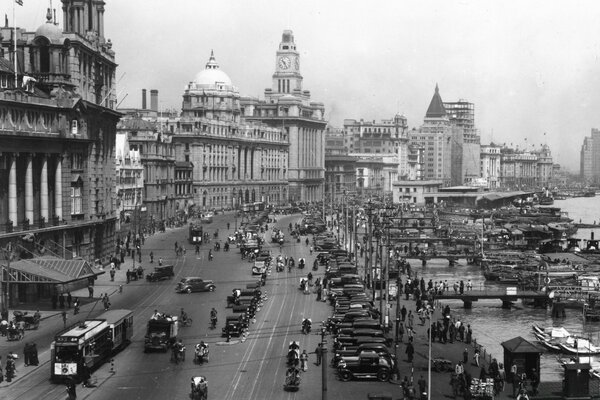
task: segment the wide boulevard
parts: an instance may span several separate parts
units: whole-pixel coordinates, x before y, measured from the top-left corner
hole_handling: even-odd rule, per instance
[[[246,284],[258,280],[251,273],[251,263],[241,259],[239,250],[233,245],[229,252],[214,252],[214,261],[208,261],[208,249],[214,242],[211,235],[211,243],[202,245],[199,256],[187,241],[187,227],[177,228],[148,238],[143,247],[143,267],[149,271],[148,253],[153,250],[156,260],[161,257],[168,263],[175,263],[175,277],[171,280],[153,283],[142,280],[125,285],[122,294],[115,293],[111,297],[112,308],[126,308],[134,311],[134,332],[131,344],[114,357],[114,374],[110,370],[110,363],[104,364],[94,375],[98,381],[98,387],[91,389],[78,388],[78,398],[97,399],[178,399],[189,398],[191,376],[203,375],[208,379],[209,398],[226,400],[233,399],[298,399],[321,398],[321,368],[315,365],[315,355],[310,353],[308,371],[303,373],[300,391],[293,393],[284,392],[285,356],[290,340],[300,341],[300,348],[313,353],[320,339],[319,325],[331,312],[330,306],[323,302],[317,302],[315,294],[305,295],[299,289],[299,282],[310,270],[314,259],[304,241],[298,243],[288,237],[281,251],[278,245],[269,242],[272,222],[266,235],[266,246],[276,256],[281,253],[297,260],[305,256],[307,267],[303,270],[294,267],[291,272],[271,272],[264,287],[268,297],[250,328],[247,339],[243,342],[234,337],[229,344],[220,335],[225,317],[233,313],[226,306],[226,297],[237,287],[245,288]],[[147,321],[155,309],[167,313],[178,315],[182,307],[194,321],[192,327],[180,328],[180,336],[187,347],[186,361],[179,364],[170,363],[170,353],[145,353],[143,344]],[[0,398],[21,399],[65,399],[64,386],[49,383],[50,364],[46,362],[29,372],[27,376],[0,390]],[[53,334],[63,326],[59,317],[53,317],[43,321],[44,328],[39,331],[28,331],[25,341],[35,340],[41,353],[47,354]],[[213,292],[178,294],[174,290],[177,281],[186,276],[198,276],[216,281],[217,289]],[[369,383],[342,383],[335,380],[333,369],[328,367],[329,399],[353,398],[353,390],[367,391]],[[205,225],[205,229],[211,234],[217,229],[223,243],[238,221],[232,213],[216,216],[213,223]],[[203,340],[210,345],[210,361],[202,365],[193,364],[193,346]],[[276,225],[287,233],[287,226],[300,221],[300,214],[289,216],[277,216]],[[314,328],[312,335],[302,335],[300,327],[303,317],[312,318]],[[103,310],[90,304],[82,308],[81,318],[98,316]],[[213,306],[218,310],[219,323],[216,331],[209,328],[209,311]],[[187,252],[183,257],[175,258],[174,242],[187,246]],[[23,342],[14,345],[17,352],[21,353]],[[322,276],[324,267],[320,268],[315,277]],[[2,355],[7,347],[3,342]]]

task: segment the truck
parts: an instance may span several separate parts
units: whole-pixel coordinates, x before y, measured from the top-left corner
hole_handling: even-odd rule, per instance
[[[161,350],[166,352],[169,347],[176,342],[178,331],[178,316],[164,316],[160,318],[151,318],[147,324],[147,330],[144,342],[144,351],[147,352],[151,350]]]

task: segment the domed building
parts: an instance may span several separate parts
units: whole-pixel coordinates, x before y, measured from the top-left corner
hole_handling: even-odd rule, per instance
[[[183,98],[182,113],[182,117],[202,117],[224,121],[232,121],[239,122],[240,113],[239,94],[238,89],[232,85],[231,80],[227,74],[221,70],[214,56],[214,52],[211,51],[211,56],[204,69],[197,74],[192,82],[185,86]]]
[[[172,133],[176,161],[191,163],[193,170],[193,202],[199,211],[242,208],[243,205],[260,202],[271,204],[282,204],[287,202],[288,194],[288,172],[289,139],[286,133],[279,128],[260,123],[243,120],[241,116],[239,92],[229,77],[220,67],[212,51],[210,57],[204,68],[184,88],[182,111],[180,118],[169,118],[167,130]]]

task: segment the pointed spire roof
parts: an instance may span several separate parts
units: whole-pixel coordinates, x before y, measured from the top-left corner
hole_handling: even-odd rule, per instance
[[[446,116],[446,112],[444,107],[443,102],[439,93],[439,88],[436,82],[435,92],[428,108],[425,117],[428,118],[438,118]]]

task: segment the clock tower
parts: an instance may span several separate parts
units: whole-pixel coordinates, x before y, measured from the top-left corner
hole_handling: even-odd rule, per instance
[[[293,34],[291,30],[285,30],[282,36],[282,40],[276,53],[276,67],[273,76],[272,94],[293,94],[297,89],[299,95],[302,90],[302,76],[300,73],[300,60],[299,53],[296,49]]]

